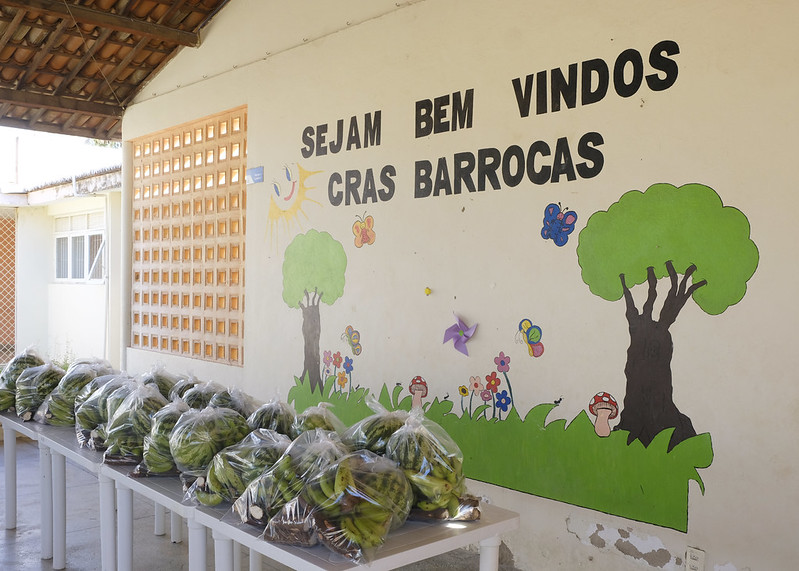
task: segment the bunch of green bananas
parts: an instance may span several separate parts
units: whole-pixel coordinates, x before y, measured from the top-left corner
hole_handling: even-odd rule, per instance
[[[264,404],[257,408],[247,419],[251,428],[255,429],[260,428],[269,429],[288,436],[292,435],[292,427],[296,419],[296,414],[293,408],[288,403],[276,400]]]
[[[140,376],[140,380],[145,384],[155,384],[158,388],[159,391],[165,399],[169,400],[171,391],[174,386],[180,379],[179,377],[167,371],[161,367],[154,367],[152,370]]]
[[[246,418],[250,416],[255,410],[257,406],[255,399],[240,389],[233,387],[228,388],[213,394],[208,403],[208,406],[229,408],[234,410]]]
[[[150,432],[143,438],[143,464],[142,469],[148,473],[157,474],[167,474],[174,473],[176,469],[170,450],[169,439],[173,429],[182,414],[190,409],[181,399],[169,403],[153,414]]]
[[[207,407],[203,409],[192,409],[182,414],[172,431],[169,441],[171,455],[178,470],[183,474],[196,477],[203,476],[216,453],[226,447],[241,441],[250,431],[245,418],[233,409]]]
[[[404,472],[414,491],[414,508],[427,512],[446,509],[450,517],[455,517],[460,509],[461,497],[465,491],[461,452],[455,443],[440,437],[445,434],[441,429],[437,435],[429,429],[430,421],[425,421],[426,424],[416,423],[407,424],[392,436],[387,446],[386,456],[396,462]]]
[[[0,412],[6,411],[14,408],[16,400],[16,384],[17,380],[23,371],[29,368],[43,365],[44,361],[34,349],[27,349],[14,357],[4,368],[0,376]]]
[[[16,414],[24,421],[31,420],[39,407],[58,384],[65,373],[63,369],[51,363],[25,369],[19,376],[16,382]]]
[[[408,412],[403,410],[395,411],[382,411],[369,416],[354,424],[345,432],[342,440],[355,450],[366,449],[380,455],[384,454],[389,438],[404,425],[408,417]]]
[[[208,467],[206,475],[197,479],[195,493],[198,501],[206,505],[215,505],[225,501],[231,502],[240,497],[246,490],[247,486],[267,469],[275,464],[291,443],[287,436],[265,429],[258,429],[246,436],[241,442],[225,448],[216,454]]]
[[[344,456],[348,451],[335,432],[317,429],[303,433],[294,440],[273,466],[250,483],[244,493],[234,503],[234,511],[239,514],[242,522],[262,527],[288,502],[298,496],[307,481],[314,475]]]
[[[221,385],[212,381],[208,381],[198,383],[184,391],[182,395],[183,399],[190,408],[197,409],[203,409],[207,407],[214,395],[225,390]]]
[[[341,434],[345,432],[346,428],[344,424],[330,409],[330,403],[322,402],[317,405],[306,408],[303,412],[296,416],[292,429],[292,434],[295,438],[304,432],[319,429],[327,431],[332,431]]]
[[[153,415],[168,403],[155,384],[140,384],[132,388],[110,418],[107,427],[105,461],[114,461],[139,462],[142,458],[144,437],[151,432]],[[117,389],[111,396],[115,395],[122,389]]]
[[[308,503],[316,507],[315,518],[320,541],[335,551],[352,559],[359,560],[368,555],[370,551],[382,545],[390,531],[402,525],[407,518],[413,502],[413,491],[403,472],[390,460],[366,450],[362,450],[347,455],[311,479],[303,489],[302,496]]]
[[[97,369],[89,364],[82,363],[70,367],[61,379],[56,387],[47,397],[37,413],[36,420],[46,424],[62,426],[71,426],[75,424],[75,401],[80,391],[97,376]]]
[[[177,398],[182,398],[186,391],[201,383],[202,382],[193,377],[188,377],[186,378],[182,378],[177,381],[170,390],[168,397],[168,400],[173,401]]]

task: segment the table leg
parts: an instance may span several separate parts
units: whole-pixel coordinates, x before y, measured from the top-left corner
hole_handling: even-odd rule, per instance
[[[53,555],[53,517],[52,462],[50,449],[41,443],[39,443],[40,477],[40,501],[41,519],[40,523],[41,543],[41,559],[51,559]]]
[[[98,475],[99,487],[100,525],[101,555],[102,569],[105,571],[115,571],[117,554],[116,549],[116,518],[115,485],[113,479],[101,473]]]
[[[189,554],[189,571],[206,571],[207,532],[205,527],[192,518],[188,518],[188,534],[189,544],[188,548]]]
[[[53,511],[53,569],[59,570],[66,568],[66,475],[65,458],[62,454],[55,452],[51,452],[52,475]]]
[[[233,547],[233,561],[232,559],[233,566],[234,571],[240,571],[241,567],[242,550],[242,546],[238,543],[234,542]]]
[[[217,530],[213,530],[212,534],[214,541],[215,571],[233,571],[233,540],[218,532]]]
[[[497,571],[499,564],[499,548],[501,541],[497,535],[483,540],[479,542],[480,550],[479,571]]]
[[[118,535],[117,542],[117,567],[118,571],[131,571],[133,559],[133,494],[132,490],[118,484],[116,489],[117,493],[117,531]]]
[[[15,529],[17,522],[17,481],[16,458],[16,439],[17,435],[15,431],[3,425],[4,461],[5,483],[5,529]]]
[[[154,505],[154,535],[159,536],[165,535],[165,520],[166,510],[164,506],[156,502]]]
[[[171,526],[171,539],[172,543],[181,543],[183,538],[183,519],[180,515],[175,512],[171,512],[170,524]]]
[[[249,549],[249,571],[262,571],[262,555],[258,552],[253,549]]]

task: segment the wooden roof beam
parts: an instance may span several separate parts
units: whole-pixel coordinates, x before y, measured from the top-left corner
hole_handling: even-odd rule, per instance
[[[66,112],[79,112],[89,115],[107,117],[121,117],[125,108],[120,106],[85,101],[67,97],[20,91],[14,89],[0,88],[0,103],[8,103],[35,108],[39,107]]]
[[[66,5],[63,1],[51,0],[3,0],[3,5],[18,8],[29,11],[36,11],[63,18],[70,18],[78,22],[152,38],[161,41],[191,47],[196,47],[200,45],[200,37],[198,33],[180,30],[163,25],[105,12],[79,5],[71,4]]]

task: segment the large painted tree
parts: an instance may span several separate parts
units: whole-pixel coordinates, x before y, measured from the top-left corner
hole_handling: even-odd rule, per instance
[[[328,233],[311,230],[306,233],[297,235],[286,249],[283,264],[283,299],[289,307],[301,309],[303,318],[302,329],[304,341],[304,368],[300,378],[309,380],[311,391],[324,388],[320,372],[320,356],[319,343],[321,327],[319,305],[322,301],[330,306],[343,294],[347,261],[343,246]]]
[[[580,233],[577,253],[583,279],[592,293],[608,301],[624,300],[630,338],[625,369],[626,391],[618,429],[629,431],[628,444],[638,438],[646,447],[663,429],[674,428],[669,448],[696,434],[691,421],[674,403],[671,365],[673,341],[669,330],[690,298],[709,315],[718,315],[742,299],[759,260],[758,249],[749,236],[749,222],[741,211],[724,205],[715,190],[700,184],[690,184],[679,187],[667,184],[656,184],[643,191],[629,191],[606,210],[594,213]],[[631,290],[635,285],[647,286],[646,298],[640,310],[636,305]],[[663,278],[668,280],[668,289],[656,317],[655,305],[658,295],[658,281]]]

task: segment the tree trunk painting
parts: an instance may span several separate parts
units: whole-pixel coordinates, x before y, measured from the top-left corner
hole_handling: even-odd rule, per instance
[[[624,274],[620,275],[625,300],[630,339],[625,369],[626,381],[626,392],[623,409],[617,429],[629,431],[628,445],[638,438],[646,447],[658,433],[667,428],[675,428],[669,444],[669,451],[681,441],[696,435],[690,419],[679,410],[673,401],[671,362],[673,351],[673,343],[669,328],[695,290],[707,284],[703,279],[687,288],[687,282],[697,267],[691,265],[680,281],[671,261],[666,263],[671,286],[661,309],[659,319],[653,319],[653,309],[657,296],[657,279],[652,266],[647,269],[648,295],[640,314],[636,307],[631,293],[625,282]]]
[[[315,292],[311,295],[306,291],[303,300],[300,304],[303,319],[302,330],[304,341],[304,369],[301,378],[308,377],[312,392],[318,389],[321,394],[323,387],[320,371],[320,330],[321,332],[319,305],[322,295]]]

